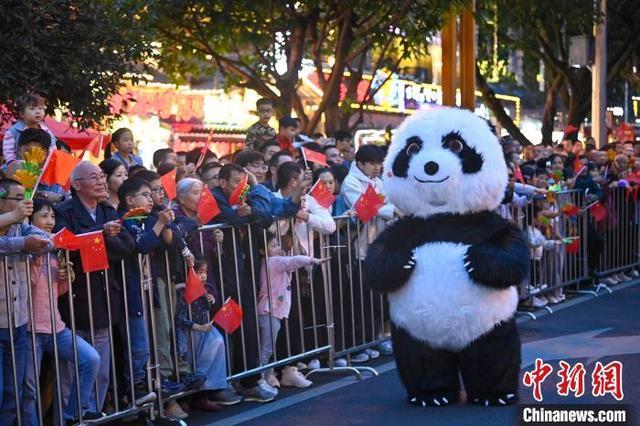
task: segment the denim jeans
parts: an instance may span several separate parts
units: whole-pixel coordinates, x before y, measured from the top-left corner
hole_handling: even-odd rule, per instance
[[[228,388],[224,338],[214,326],[209,332],[205,333],[197,331],[191,331],[191,337],[193,340],[193,346],[196,353],[196,370],[198,374],[202,374],[206,376],[206,380],[200,390],[219,390]]]
[[[98,399],[95,393],[96,386],[91,387],[89,399],[90,403],[89,411],[101,412],[103,407],[106,395],[110,382],[110,373],[111,351],[109,339],[109,331],[107,327],[100,329],[96,329],[94,333],[94,342],[93,347],[97,352],[99,356],[99,366],[97,376]],[[72,385],[75,374],[73,363],[68,361],[60,360],[61,390],[63,397],[63,404],[68,405],[68,398],[75,389]],[[90,331],[86,329],[77,329],[77,334],[87,342],[91,342]]]
[[[129,326],[131,357],[131,361],[133,369],[133,383],[135,384],[144,381],[146,374],[146,366],[150,355],[148,335],[146,322],[144,317],[135,317],[129,314]],[[125,343],[124,347],[125,375],[127,384],[130,380],[129,365],[129,352]],[[123,314],[120,323],[122,341],[127,342],[125,319]]]
[[[0,329],[0,354],[2,357],[2,362],[0,365],[2,377],[0,384],[0,426],[8,425],[12,425],[16,416],[16,405],[14,389],[14,367],[11,356],[11,343],[9,329]],[[22,385],[24,376],[27,357],[28,343],[26,324],[22,326],[14,328],[13,332],[14,336],[15,371],[17,377],[18,399],[21,402],[22,394]]]
[[[90,398],[98,373],[100,365],[100,357],[95,349],[80,337],[76,335],[76,340],[80,393],[80,403],[83,413],[89,409],[91,403]],[[42,422],[38,422],[36,382],[35,370],[31,364],[26,369],[24,383],[24,391],[21,410],[23,425],[36,426]],[[71,330],[66,328],[56,334],[56,340],[58,351],[58,359],[70,362],[73,368],[74,355],[73,350],[73,336]],[[44,333],[36,333],[35,339],[36,345],[36,362],[39,367],[44,354],[54,355],[54,346],[53,335]],[[78,417],[76,380],[74,379],[68,395],[64,395],[64,399],[68,398],[68,402],[64,411],[64,418],[73,419]],[[28,344],[28,361],[33,361],[32,346]],[[73,376],[75,377],[75,368]]]

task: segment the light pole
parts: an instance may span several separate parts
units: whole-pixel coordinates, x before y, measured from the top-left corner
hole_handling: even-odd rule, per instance
[[[594,29],[595,58],[592,70],[592,134],[599,148],[603,147],[607,142],[606,131],[606,94],[607,66],[607,45],[606,30],[607,26],[606,7],[606,0],[599,0],[600,11],[600,17],[599,22],[595,24]],[[597,13],[598,0],[595,0]]]

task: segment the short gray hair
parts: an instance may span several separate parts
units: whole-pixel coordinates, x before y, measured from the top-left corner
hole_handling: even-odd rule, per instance
[[[185,178],[180,180],[177,184],[176,188],[177,196],[179,197],[187,195],[194,185],[199,184],[203,185],[203,183],[200,179],[194,178]]]
[[[72,171],[70,178],[71,183],[72,183],[76,181],[82,177],[81,175],[80,177],[80,171],[85,168],[89,165],[93,165],[94,164],[89,161],[81,161],[76,165]]]

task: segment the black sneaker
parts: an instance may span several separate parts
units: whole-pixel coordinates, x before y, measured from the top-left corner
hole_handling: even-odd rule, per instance
[[[148,384],[144,382],[140,382],[135,384],[134,390],[135,400],[135,405],[139,406],[156,401],[156,392],[149,392],[147,385]]]
[[[161,385],[162,393],[164,397],[175,395],[179,393],[184,392],[188,387],[183,383],[178,383],[171,381],[167,379],[163,379]]]
[[[106,417],[106,414],[101,412],[99,414],[98,412],[86,411],[83,415],[83,424],[89,424],[93,422],[97,421]],[[79,419],[66,419],[66,425],[69,426],[80,424]]]
[[[181,383],[185,385],[187,390],[192,390],[199,389],[203,385],[206,380],[206,376],[203,374],[182,374],[181,377]]]

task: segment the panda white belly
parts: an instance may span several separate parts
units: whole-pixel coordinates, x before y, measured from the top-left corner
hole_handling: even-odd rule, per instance
[[[502,321],[509,319],[516,310],[518,298],[515,286],[504,289],[492,289],[473,282],[464,267],[463,258],[469,246],[461,243],[438,242],[426,244],[415,249],[416,266],[408,282],[399,290],[388,293],[390,316],[395,325],[403,328],[416,339],[427,342],[432,347],[459,351]]]

